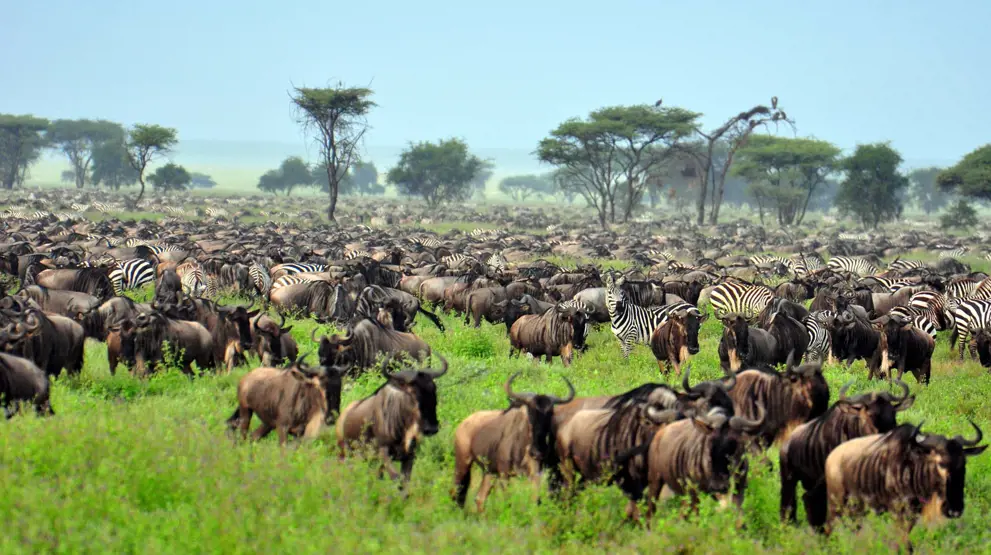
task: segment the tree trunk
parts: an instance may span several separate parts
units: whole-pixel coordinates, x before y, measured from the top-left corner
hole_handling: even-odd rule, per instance
[[[328,210],[328,220],[333,223],[336,223],[335,215],[337,202],[338,198],[338,183],[334,182],[331,182],[329,188],[329,194],[330,196]]]
[[[74,177],[77,189],[83,189],[85,184],[85,172],[82,172],[82,176],[77,170]]]

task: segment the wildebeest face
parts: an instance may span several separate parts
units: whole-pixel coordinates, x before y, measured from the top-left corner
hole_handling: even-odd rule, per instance
[[[419,371],[411,384],[415,398],[417,400],[420,416],[420,428],[425,435],[430,436],[435,435],[439,429],[439,424],[436,413],[437,405],[437,394],[436,385],[432,377]]]
[[[991,331],[983,329],[981,329],[974,334],[973,341],[977,351],[982,367],[991,368]]]
[[[552,448],[554,440],[553,412],[554,402],[546,396],[538,395],[527,405],[527,412],[532,434],[529,449],[530,456],[539,462],[544,460]]]
[[[935,465],[935,476],[943,484],[932,484],[938,488],[934,493],[943,493],[942,515],[949,518],[959,518],[964,512],[964,491],[966,468],[966,457],[982,454],[988,445],[978,446],[983,436],[979,427],[970,420],[971,426],[976,430],[976,439],[968,440],[959,435],[949,439],[943,436],[916,433],[913,446],[923,457],[923,464]],[[942,492],[938,491],[940,485],[944,488]]]
[[[688,312],[684,319],[684,323],[686,332],[687,342],[689,353],[693,355],[698,353],[700,349],[698,341],[698,336],[701,325],[701,320],[699,316],[693,312]]]
[[[250,348],[252,343],[251,330],[251,319],[258,314],[259,311],[249,312],[243,307],[237,307],[231,310],[220,311],[220,316],[232,322],[236,325],[238,332],[240,344],[245,349]]]

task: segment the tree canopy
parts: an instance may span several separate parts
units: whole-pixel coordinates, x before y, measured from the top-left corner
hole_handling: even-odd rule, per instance
[[[947,204],[950,200],[952,195],[949,191],[942,189],[937,182],[937,178],[944,169],[936,167],[914,169],[908,174],[911,196],[927,214],[937,211]]]
[[[554,190],[554,182],[548,175],[541,175],[529,174],[523,175],[510,176],[501,180],[499,184],[499,191],[518,202],[525,202],[528,197],[535,196],[539,197],[552,194]]]
[[[278,168],[267,172],[260,177],[257,187],[262,191],[275,193],[282,192],[287,196],[291,195],[292,190],[297,187],[309,187],[316,183],[315,176],[318,172],[311,173],[309,165],[301,158],[297,156],[291,156],[283,160]]]
[[[939,174],[937,181],[940,187],[946,190],[951,190],[962,196],[980,200],[991,200],[991,144],[987,144],[969,153],[955,165]]]
[[[103,120],[96,121],[84,119],[75,120],[65,119],[52,121],[48,130],[48,138],[51,147],[64,155],[69,161],[73,170],[76,187],[81,189],[85,186],[89,173],[94,151],[99,145],[111,141],[120,141],[124,136],[125,132],[122,126],[117,123]]]
[[[768,135],[755,135],[737,152],[737,160],[732,169],[733,173],[748,180],[750,193],[758,205],[761,219],[763,223],[765,209],[776,210],[779,225],[801,224],[804,218],[810,202],[818,187],[825,183],[828,176],[839,168],[840,149],[828,142],[814,139],[780,137]]]
[[[378,171],[373,162],[361,162],[359,161],[352,166],[340,184],[340,193],[346,195],[358,195],[362,196],[369,195],[373,196],[384,194],[385,190],[384,186],[378,183]],[[325,189],[327,187],[325,175],[321,181]]]
[[[881,222],[897,218],[903,210],[901,194],[908,186],[908,179],[899,172],[898,168],[902,161],[901,155],[887,143],[859,144],[854,153],[843,161],[842,167],[846,174],[837,194],[836,203],[841,210],[857,218],[866,226],[876,228]]]
[[[105,141],[95,146],[92,153],[92,166],[90,179],[93,185],[103,185],[117,191],[123,186],[132,186],[138,181],[138,171],[131,165],[126,144],[122,136],[116,140]]]
[[[372,89],[347,87],[342,82],[331,88],[294,88],[290,96],[297,113],[297,121],[307,130],[312,131],[319,147],[322,166],[326,171],[329,195],[328,220],[334,221],[341,180],[345,178],[352,165],[360,159],[359,147],[368,128],[366,116],[376,104],[369,99],[373,93]]]
[[[140,185],[140,191],[138,195],[133,201],[135,205],[141,200],[145,191],[145,180],[144,175],[148,165],[154,160],[169,153],[178,142],[177,133],[175,129],[153,124],[136,124],[129,130],[126,145],[126,150],[130,164],[137,174],[137,179]]]
[[[46,132],[49,126],[49,120],[28,115],[20,115],[0,114],[0,186],[5,189],[11,189],[15,186],[23,183],[30,165],[40,158],[42,151],[47,145]]]
[[[622,221],[626,221],[641,202],[648,186],[648,176],[670,156],[674,147],[693,133],[699,114],[679,108],[662,108],[655,106],[635,105],[606,107],[592,112],[587,119],[570,119],[561,124],[538,144],[537,155],[541,161],[557,166],[559,170],[558,181],[567,190],[578,193],[597,211],[600,224],[604,229],[608,222],[617,222],[617,203]]]
[[[191,172],[190,175],[191,179],[190,186],[194,188],[214,188],[217,184],[211,176],[207,174],[198,172]]]
[[[182,166],[170,162],[158,168],[149,178],[155,190],[166,192],[185,190],[190,184],[192,179],[190,173]]]
[[[484,166],[483,160],[471,154],[463,141],[453,138],[435,143],[423,142],[412,144],[401,154],[399,162],[387,173],[387,181],[395,185],[401,194],[422,197],[432,209],[445,202],[454,202],[467,200],[474,192],[473,181]]]

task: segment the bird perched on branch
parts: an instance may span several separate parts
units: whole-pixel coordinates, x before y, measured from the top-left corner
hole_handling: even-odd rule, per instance
[[[659,99],[655,102],[654,106],[657,107],[661,106],[663,99]]]

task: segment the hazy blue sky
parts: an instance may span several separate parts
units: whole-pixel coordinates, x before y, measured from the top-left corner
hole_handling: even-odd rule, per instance
[[[390,2],[177,0],[167,2],[91,0],[5,1],[0,33],[0,111],[58,117],[106,118],[127,123],[152,122],[179,128],[180,138],[302,142],[292,118],[286,91],[290,84],[321,86],[334,79],[374,88],[379,106],[371,117],[370,146],[401,145],[412,140],[459,136],[479,147],[531,148],[558,122],[604,105],[663,101],[705,113],[709,124],[775,95],[798,124],[798,134],[828,139],[847,149],[859,142],[891,140],[908,160],[954,160],[991,139],[991,77],[987,31],[991,15],[990,1],[715,1],[671,2],[503,0],[499,2],[395,1]]]

